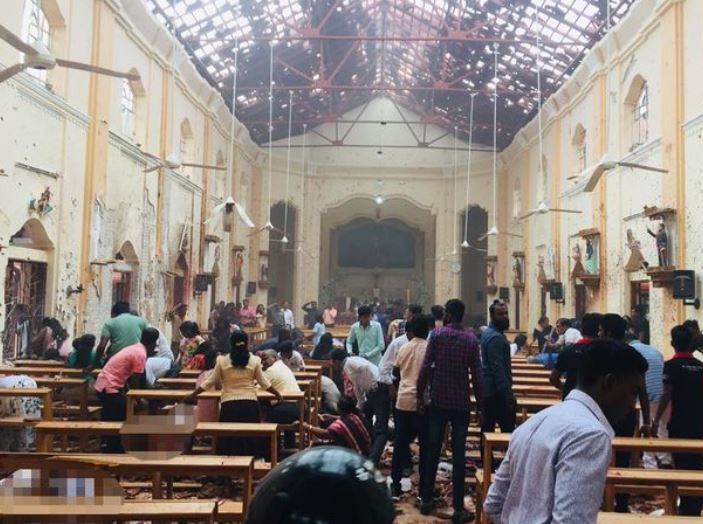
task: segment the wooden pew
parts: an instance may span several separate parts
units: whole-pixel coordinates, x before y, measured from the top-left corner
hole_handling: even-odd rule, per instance
[[[665,492],[665,515],[675,515],[677,511],[677,501],[680,488],[690,487],[703,488],[703,471],[643,469],[633,468],[610,468],[607,473],[606,482],[607,487],[619,484],[631,485],[664,486]],[[611,509],[606,506],[606,510]]]
[[[81,418],[87,418],[91,415],[88,403],[88,381],[81,378],[63,377],[33,377],[36,382],[39,386],[51,388],[53,390],[66,387],[69,388],[78,388],[79,392],[79,400],[78,413]],[[93,410],[94,414],[98,410]],[[56,412],[60,412],[59,408]]]
[[[66,365],[63,361],[57,360],[21,359],[17,359],[11,362],[17,367],[45,367],[43,368],[51,367],[62,368]]]
[[[613,461],[616,451],[660,452],[673,453],[703,453],[703,441],[696,439],[663,439],[655,438],[615,437],[612,442],[613,450]],[[494,449],[507,449],[511,438],[511,433],[484,433],[483,470],[477,473],[477,500],[476,507],[479,515],[481,511],[483,498],[488,491],[492,476],[492,458]],[[610,483],[606,484],[605,504],[606,508],[612,510],[613,503],[614,487],[616,483],[637,485],[639,482],[617,482],[614,477]],[[625,469],[621,471],[653,471],[665,476],[669,472],[679,470],[654,470]],[[638,484],[658,485],[651,482],[651,477]],[[701,475],[700,482],[697,486],[703,488],[703,472],[696,472]],[[696,486],[696,484],[686,484],[685,486]],[[644,479],[644,475],[639,475],[640,480]],[[662,482],[659,486],[666,486]],[[674,505],[676,501],[674,497],[673,501]]]
[[[68,469],[88,469],[120,475],[147,475],[153,478],[152,493],[155,500],[163,498],[162,481],[167,481],[167,498],[173,498],[172,479],[175,476],[223,476],[242,479],[242,501],[229,509],[230,513],[239,512],[240,517],[246,511],[252,493],[254,474],[254,459],[250,456],[203,456],[183,455],[168,459],[145,460],[126,454],[96,454],[78,453],[74,454],[46,453],[0,453],[0,467],[6,471],[14,471],[20,469],[30,469],[44,471],[64,471]]]
[[[70,435],[86,437],[93,436],[112,436],[119,435],[123,422],[89,421],[48,421],[36,424],[35,429],[37,433],[37,452],[56,454],[53,450],[53,439],[57,436]],[[272,466],[276,466],[278,458],[278,439],[279,429],[277,424],[271,423],[235,423],[213,422],[199,422],[194,431],[195,436],[235,436],[265,438],[269,438]]]
[[[654,516],[639,514],[630,514],[602,512],[598,514],[597,524],[684,524],[696,522],[701,523],[700,517],[659,516]]]
[[[561,398],[561,391],[550,385],[532,385],[514,384],[512,388],[513,391],[516,396],[542,397],[553,398]]]
[[[196,389],[197,378],[192,378],[171,377],[167,378],[163,378],[157,379],[156,383],[160,386],[167,388],[174,389],[185,389],[191,391]]]
[[[49,421],[53,419],[53,411],[52,390],[45,387],[39,387],[37,388],[0,388],[0,397],[37,397],[41,399],[42,403],[42,420]]]
[[[45,366],[43,367],[0,367],[0,375],[26,375],[31,377],[46,376],[64,376],[78,378],[82,376],[83,372],[79,369],[60,367]]]
[[[214,522],[217,509],[217,502],[203,500],[173,501],[123,501],[121,505],[111,504],[71,504],[61,503],[22,505],[13,504],[11,498],[5,502],[0,497],[0,515],[4,523],[10,524],[79,522],[92,524],[146,520],[151,521],[180,521],[184,520],[209,523]],[[231,515],[235,516],[237,505],[234,503],[229,506]],[[241,520],[244,511],[240,511],[239,517],[231,520]]]

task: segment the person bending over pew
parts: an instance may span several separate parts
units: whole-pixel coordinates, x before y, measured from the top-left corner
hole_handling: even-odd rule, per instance
[[[647,367],[645,358],[630,346],[611,340],[595,340],[583,354],[577,386],[562,403],[541,411],[531,417],[514,431],[507,453],[496,473],[484,503],[485,513],[494,524],[549,522],[553,524],[595,524],[602,501],[606,476],[611,457],[611,442],[614,435],[613,426],[630,412],[635,404]]]
[[[126,387],[130,381],[134,387],[146,388],[145,366],[147,359],[155,354],[159,333],[156,328],[147,328],[142,331],[140,342],[123,348],[117,353],[112,356],[101,370],[95,382],[95,389],[102,406],[101,415],[101,421],[124,421],[126,417]],[[101,442],[101,451],[108,453],[120,453],[124,452],[119,436],[105,436]]]
[[[672,438],[690,438],[699,439],[703,438],[703,381],[703,364],[692,355],[697,345],[690,330],[682,324],[671,329],[671,343],[675,351],[673,358],[665,363],[663,372],[664,392],[659,403],[652,429],[656,435],[660,420],[670,402],[671,404],[671,416],[668,426],[668,435]],[[683,454],[673,454],[675,469],[703,470],[703,454]],[[681,496],[678,515],[700,516],[703,508],[703,498],[699,497]]]
[[[261,417],[255,381],[263,389],[273,394],[279,401],[283,401],[281,395],[271,384],[264,374],[261,359],[257,356],[250,354],[248,347],[248,337],[246,333],[238,331],[232,334],[230,338],[231,349],[229,355],[222,355],[217,358],[213,373],[194,391],[186,397],[185,402],[195,403],[199,394],[214,387],[218,383],[222,385],[219,422],[261,423]],[[217,442],[217,455],[251,455],[259,457],[264,454],[258,442],[239,437],[220,437]]]
[[[289,368],[293,372],[300,372],[305,371],[305,364],[302,356],[295,348],[294,342],[291,340],[287,340],[277,345],[277,350],[279,357],[283,364]]]
[[[338,403],[339,416],[329,415],[323,415],[323,419],[332,420],[331,424],[326,428],[321,428],[305,423],[304,427],[316,437],[328,443],[351,449],[365,457],[369,456],[371,445],[371,429],[368,421],[357,408],[353,399],[342,396]]]
[[[294,374],[279,358],[279,354],[273,350],[266,350],[260,353],[265,376],[276,390],[283,394],[292,393],[299,393],[301,390]],[[278,403],[272,403],[269,417],[270,421],[280,424],[290,424],[298,419],[298,404],[292,400]],[[284,432],[284,447],[290,449],[295,447],[295,432],[288,430]]]

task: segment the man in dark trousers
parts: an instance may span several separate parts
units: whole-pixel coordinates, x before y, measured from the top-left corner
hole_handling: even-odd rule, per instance
[[[660,401],[652,428],[652,434],[656,435],[659,422],[671,401],[672,406],[671,415],[668,425],[669,438],[703,439],[703,388],[703,364],[693,356],[694,346],[692,332],[682,324],[671,329],[671,343],[675,351],[673,357],[665,363],[663,376],[664,392]],[[689,470],[703,470],[703,454],[674,453],[673,457],[675,468]],[[700,516],[703,508],[703,497],[681,496],[678,515]]]
[[[599,338],[607,338],[626,345],[625,336],[628,322],[618,314],[608,313],[601,316]],[[616,436],[623,437],[633,437],[638,423],[638,414],[633,405],[629,413],[617,423],[613,427]],[[643,423],[640,427],[640,432],[645,438],[650,436],[650,422],[651,416],[647,391],[645,382],[643,379],[639,389],[639,400]],[[629,513],[629,493],[618,493],[615,497],[615,512]],[[632,455],[628,450],[615,453],[615,467],[630,467]]]
[[[489,307],[490,324],[481,337],[481,345],[484,387],[484,398],[481,429],[482,433],[493,432],[497,423],[502,432],[512,432],[516,424],[516,401],[512,389],[512,373],[511,366],[510,345],[504,333],[509,327],[509,317],[507,304],[497,301]]]
[[[469,425],[471,389],[468,382],[470,377],[478,407],[483,396],[478,342],[473,334],[462,325],[465,308],[464,302],[454,298],[445,304],[445,326],[435,330],[428,344],[418,378],[417,389],[418,411],[425,409],[425,391],[429,385],[430,401],[428,410],[427,451],[421,450],[426,472],[420,483],[421,513],[427,516],[432,510],[435,479],[446,426],[451,422],[452,462],[453,512],[452,523],[473,521],[475,515],[464,509],[465,481],[465,443]]]

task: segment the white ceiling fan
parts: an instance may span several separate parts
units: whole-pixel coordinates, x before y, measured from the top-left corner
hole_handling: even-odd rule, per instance
[[[214,207],[206,223],[208,223],[219,214],[222,213],[228,215],[236,211],[242,222],[250,228],[254,228],[255,226],[253,222],[242,205],[235,201],[233,197],[229,196],[223,203]]]
[[[522,235],[499,231],[497,227],[497,222],[496,218],[497,214],[497,118],[498,82],[498,44],[494,43],[494,87],[493,100],[494,104],[493,119],[493,165],[492,169],[493,177],[493,192],[492,227],[484,234],[480,236],[477,240],[482,241],[488,237],[501,235],[518,238],[522,238]]]
[[[172,135],[171,147],[174,149],[163,159],[156,155],[143,151],[145,155],[155,160],[156,164],[144,170],[144,174],[156,171],[163,168],[167,168],[174,171],[184,167],[190,167],[210,170],[223,171],[227,171],[226,167],[222,166],[183,162],[179,152],[175,150],[175,146],[176,141]],[[169,97],[170,125],[173,133],[175,128],[174,115],[175,82],[176,66],[176,40],[174,35],[171,62],[171,72]]]
[[[540,201],[537,207],[532,209],[528,211],[528,213],[520,217],[519,216],[519,220],[523,220],[535,215],[540,214],[545,214],[550,212],[579,214],[583,212],[579,210],[568,209],[554,208],[549,207],[544,201]]]
[[[587,181],[583,192],[592,192],[605,172],[619,167],[623,167],[661,173],[669,173],[667,169],[630,162],[621,161],[617,161],[610,159],[606,155],[595,165],[588,168],[579,176],[584,177]]]
[[[50,70],[57,66],[71,69],[82,70],[94,73],[137,81],[141,77],[135,73],[126,73],[88,64],[61,59],[54,56],[39,41],[31,44],[24,41],[4,26],[0,25],[0,38],[23,54],[22,62],[18,63],[0,71],[0,83],[27,69]]]

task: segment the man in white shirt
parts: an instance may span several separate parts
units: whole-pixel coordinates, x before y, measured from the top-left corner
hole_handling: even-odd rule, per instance
[[[277,351],[282,362],[286,366],[293,372],[298,372],[305,371],[305,364],[302,355],[294,349],[294,343],[290,340],[286,340],[278,344]]]
[[[561,318],[557,321],[556,330],[559,336],[555,343],[551,343],[547,342],[546,347],[551,350],[560,350],[566,347],[577,343],[582,337],[582,335],[580,331],[572,327],[570,318]]]
[[[292,310],[290,308],[290,304],[288,301],[284,301],[282,307],[284,322],[285,326],[291,330],[295,327],[294,322],[294,318]]]
[[[647,367],[647,362],[638,352],[629,346],[610,340],[596,340],[583,355],[578,388],[572,391],[562,403],[542,411],[531,417],[514,431],[508,451],[495,476],[484,503],[484,510],[492,523],[498,524],[544,522],[555,524],[594,524],[601,504],[606,475],[611,456],[611,443],[614,433],[612,426],[629,413],[635,404]]]
[[[357,399],[357,407],[363,411],[369,421],[373,421],[373,440],[369,457],[377,467],[386,444],[388,436],[388,413],[390,406],[386,388],[385,394],[379,390],[379,371],[377,366],[362,357],[350,356],[345,349],[334,349],[330,355],[334,371],[343,373],[345,388],[344,395]]]
[[[149,388],[153,388],[159,379],[167,375],[173,365],[174,359],[174,355],[170,343],[162,331],[158,329],[159,337],[156,346],[156,355],[146,360],[145,371],[146,384]]]
[[[267,350],[257,353],[262,361],[262,366],[264,370],[264,374],[274,388],[281,394],[294,393],[301,391],[293,371],[283,362],[279,359],[279,354],[274,350]],[[269,420],[278,424],[290,424],[298,419],[298,406],[296,402],[291,401],[276,403],[272,401]],[[289,449],[295,448],[295,433],[292,431],[284,431],[284,448]]]

